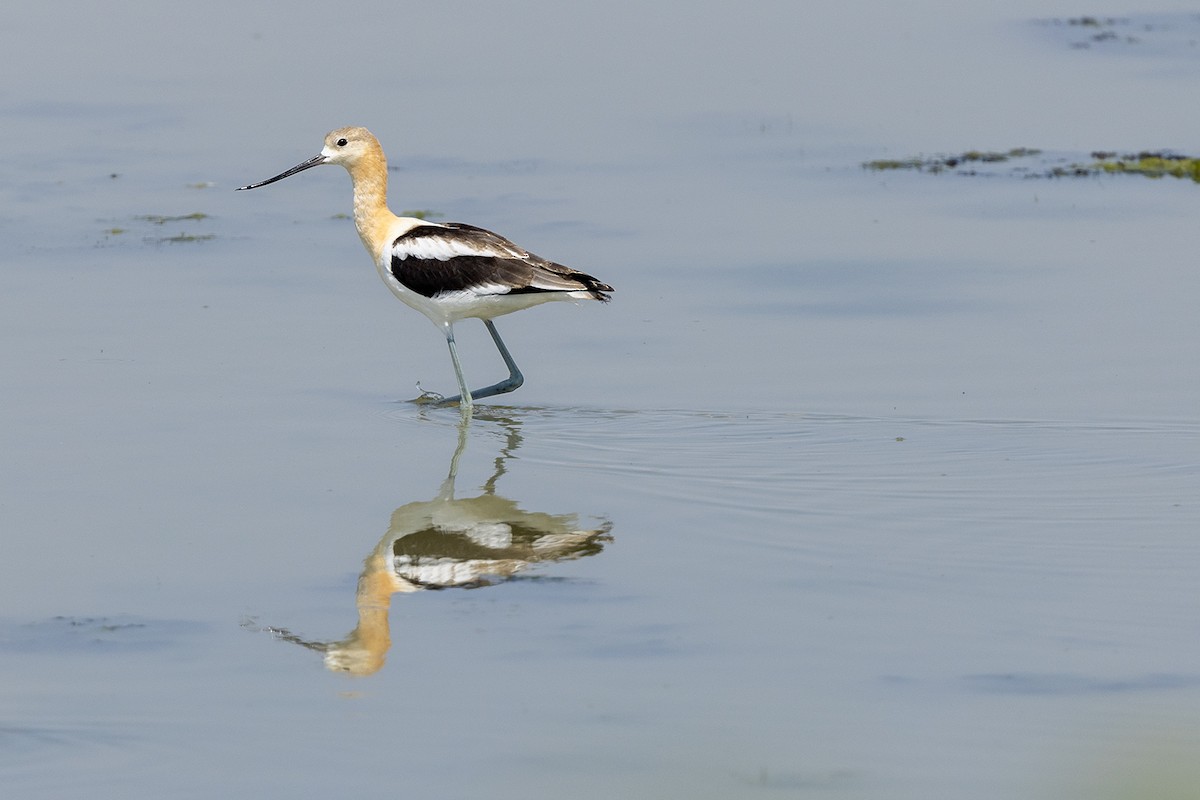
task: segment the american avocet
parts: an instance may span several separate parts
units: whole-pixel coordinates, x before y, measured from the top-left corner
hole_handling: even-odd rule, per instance
[[[363,127],[343,127],[327,134],[321,153],[267,180],[238,188],[242,190],[254,189],[322,164],[341,164],[349,173],[353,182],[355,226],[387,287],[404,303],[426,315],[446,335],[461,394],[450,399],[426,393],[416,402],[460,403],[465,412],[471,408],[473,400],[513,391],[522,385],[524,379],[491,319],[552,300],[594,299],[607,303],[612,287],[587,274],[536,256],[495,233],[463,223],[442,223],[394,215],[386,204],[387,170],[384,152],[375,136]],[[473,317],[483,320],[511,374],[507,379],[474,391],[468,390],[456,350],[453,328],[455,321]]]

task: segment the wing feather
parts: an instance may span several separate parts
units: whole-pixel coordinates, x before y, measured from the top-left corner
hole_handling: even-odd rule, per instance
[[[398,237],[392,242],[390,270],[396,280],[409,289],[430,298],[443,294],[468,292],[477,296],[537,292],[584,292],[597,299],[607,301],[611,287],[586,274],[536,256],[503,237],[484,229],[460,223],[430,223],[416,226]]]

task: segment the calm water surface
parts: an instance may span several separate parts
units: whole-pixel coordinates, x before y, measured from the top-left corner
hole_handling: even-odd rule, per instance
[[[435,797],[1168,797],[1194,786],[1199,703],[1200,355],[1192,231],[1200,195],[1192,182],[1121,177],[1062,180],[864,172],[865,160],[1024,146],[1070,162],[1094,150],[1199,149],[1200,111],[1181,101],[1200,74],[1197,16],[1121,6],[1113,38],[1061,22],[1079,8],[1022,2],[1000,11],[862,2],[820,12],[771,2],[679,12],[666,4],[350,6],[274,9],[243,3],[178,9],[120,2],[86,28],[64,29],[51,5],[14,11],[0,36],[8,142],[0,187],[0,335],[6,346],[0,386],[0,786],[15,797],[250,797],[418,793]],[[312,156],[330,127],[369,125],[391,156],[394,206],[484,225],[615,285],[614,303],[547,306],[499,321],[528,383],[461,426],[456,412],[420,409],[403,400],[454,384],[441,336],[382,289],[351,227],[347,176],[321,169],[251,194],[231,191]],[[480,324],[458,330],[468,379],[492,383],[503,369]]]

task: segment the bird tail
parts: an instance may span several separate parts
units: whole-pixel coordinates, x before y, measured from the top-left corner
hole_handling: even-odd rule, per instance
[[[587,274],[577,274],[575,277],[585,285],[587,294],[593,299],[603,302],[609,302],[611,298],[608,293],[614,291],[613,287]]]

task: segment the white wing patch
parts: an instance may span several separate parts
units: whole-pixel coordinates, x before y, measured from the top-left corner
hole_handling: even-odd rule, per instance
[[[487,257],[524,259],[528,255],[521,251],[448,235],[425,235],[415,238],[400,238],[393,244],[392,251],[393,257],[404,260],[410,257],[418,259],[433,259],[444,261],[457,257]]]
[[[509,294],[512,287],[497,283],[474,284],[468,288],[453,290],[444,290],[437,293],[436,297],[440,300],[448,302],[462,302],[484,297]]]

